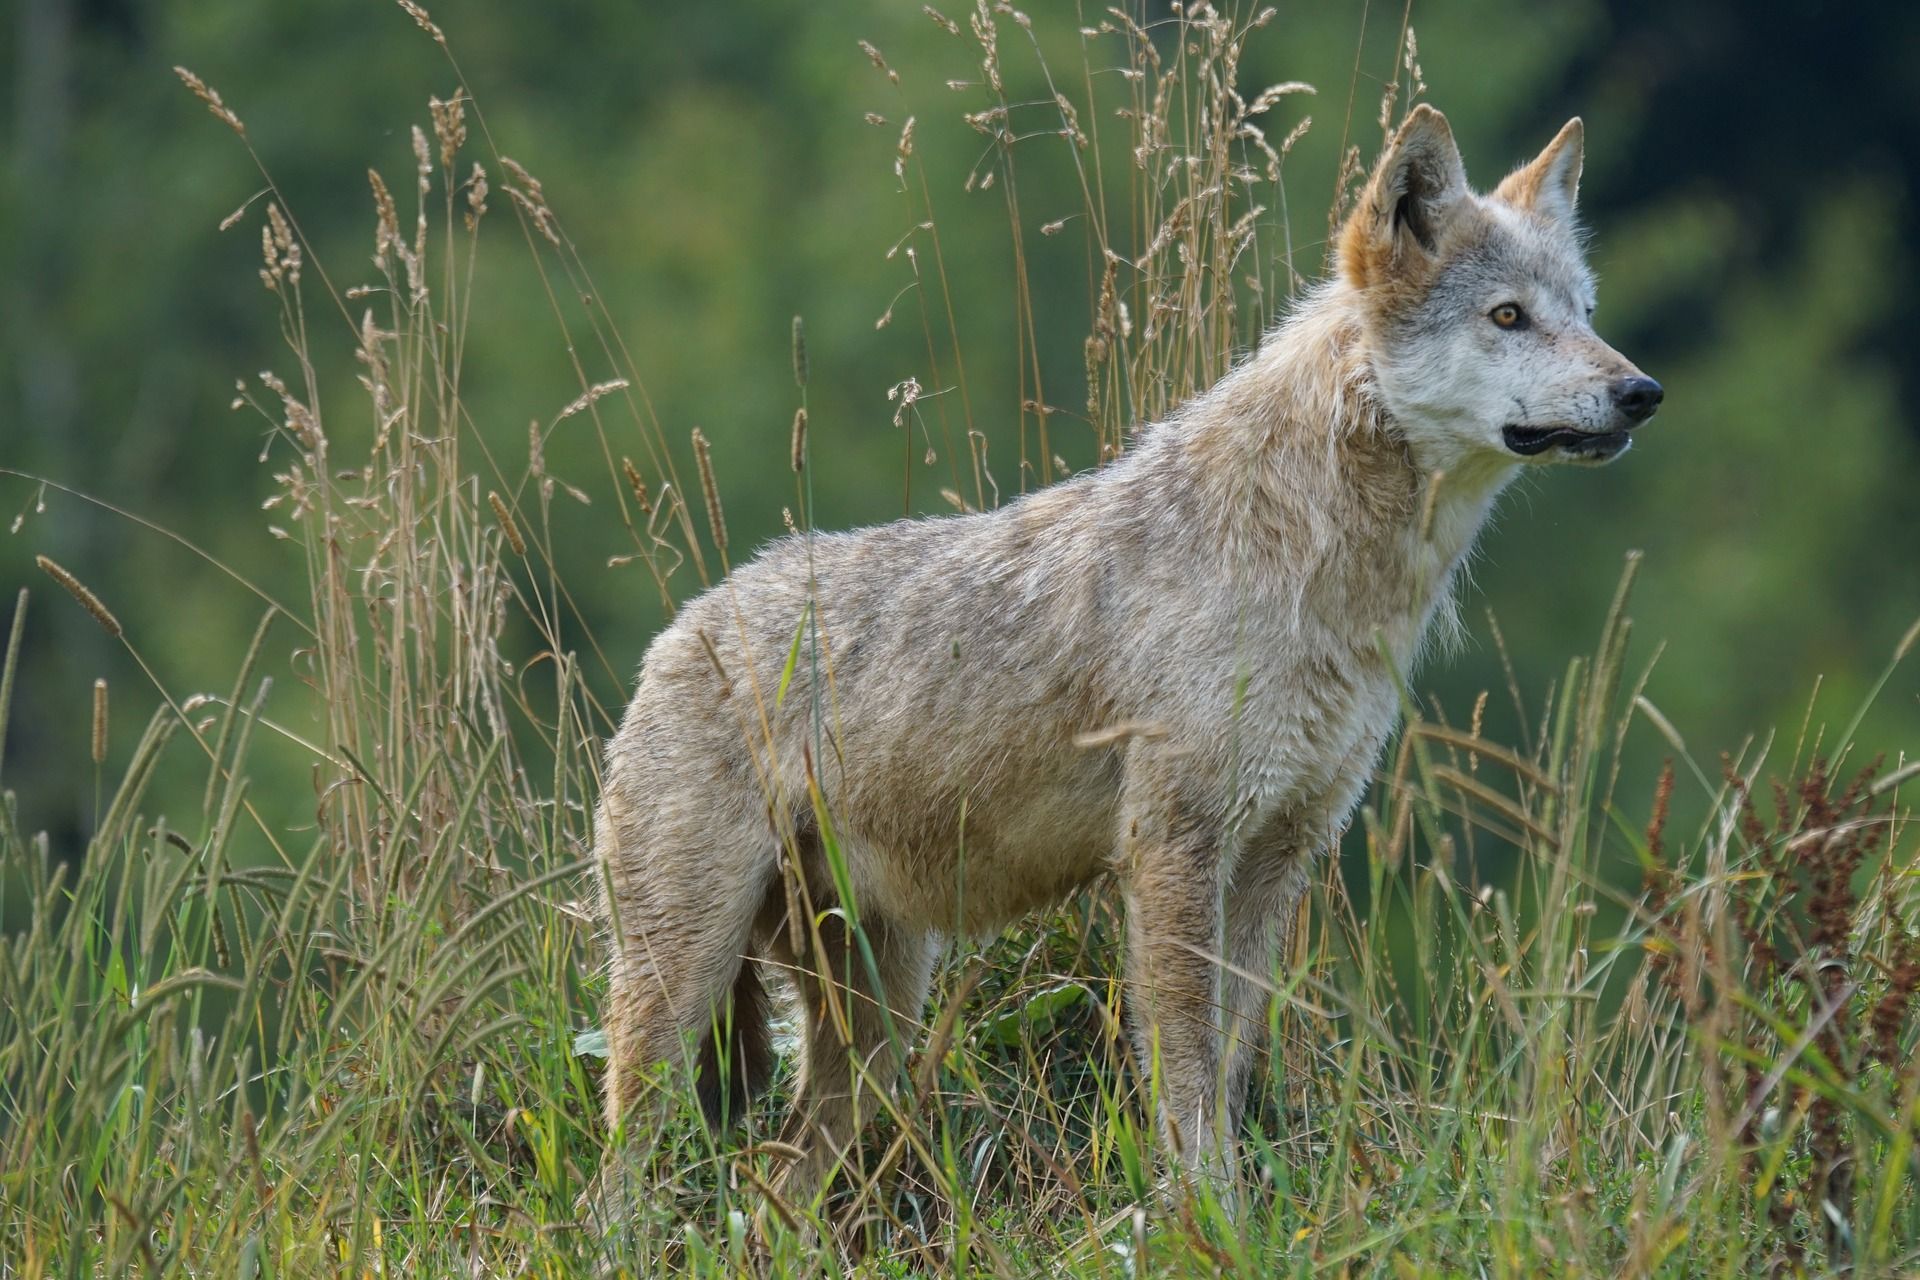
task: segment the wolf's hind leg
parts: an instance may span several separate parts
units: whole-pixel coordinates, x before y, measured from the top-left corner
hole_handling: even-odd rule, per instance
[[[821,917],[817,940],[808,939],[805,953],[795,954],[785,930],[781,931],[774,951],[782,964],[790,967],[799,993],[804,1048],[794,1107],[781,1137],[807,1154],[784,1175],[781,1191],[804,1208],[824,1189],[829,1172],[854,1142],[860,1124],[873,1113],[860,1103],[893,1084],[909,1042],[919,1029],[938,944],[937,937],[863,913],[860,926],[873,956],[872,969],[840,912]]]
[[[767,1084],[773,1066],[766,993],[749,955],[754,920],[777,881],[777,845],[763,821],[739,821],[717,829],[620,831],[618,847],[605,855],[609,918],[613,934],[607,1021],[609,1060],[604,1099],[609,1127],[617,1127],[640,1099],[650,1072],[661,1062],[683,1063],[690,1037],[699,1042],[690,1064],[703,1115],[716,1128],[742,1117],[752,1096]]]

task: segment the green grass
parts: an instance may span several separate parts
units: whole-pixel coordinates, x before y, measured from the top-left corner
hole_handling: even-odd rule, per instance
[[[1695,757],[1644,694],[1649,664],[1630,648],[1630,558],[1616,599],[1595,604],[1596,641],[1548,689],[1507,689],[1524,741],[1503,745],[1415,703],[1338,860],[1328,860],[1292,956],[1271,975],[1273,1052],[1250,1113],[1240,1191],[1170,1184],[1153,1148],[1147,1094],[1121,1043],[1113,896],[1099,889],[989,944],[957,947],[909,1041],[917,1050],[826,1206],[770,1203],[787,1077],[735,1134],[711,1137],[676,1075],[661,1073],[666,1124],[610,1142],[597,1105],[598,947],[586,913],[597,741],[618,714],[619,687],[555,566],[552,504],[572,500],[541,460],[541,433],[583,415],[605,448],[593,496],[666,600],[725,565],[724,540],[702,544],[691,492],[605,312],[568,303],[592,285],[538,184],[494,152],[471,100],[464,121],[494,186],[484,214],[450,114],[421,137],[420,217],[378,198],[379,279],[369,293],[335,288],[276,202],[264,270],[295,373],[244,395],[272,429],[280,496],[267,518],[305,551],[305,598],[269,605],[224,697],[161,700],[119,773],[83,851],[23,830],[11,791],[0,819],[0,1274],[313,1276],[497,1274],[1263,1276],[1907,1274],[1920,1265],[1919,881],[1897,758],[1864,782],[1860,721],[1770,738],[1730,759]],[[1129,138],[1091,137],[1080,155],[1090,226],[1125,264],[1095,260],[1087,406],[1106,443],[1214,378],[1292,282],[1293,260],[1240,215],[1281,174],[1237,130],[1255,117],[1203,112],[1189,90],[1226,81],[1250,26],[1197,15],[1173,47],[1120,31],[1138,112]],[[578,364],[579,385],[518,461],[479,430],[460,381],[477,235],[511,209]],[[322,328],[354,339],[365,415],[320,414]],[[313,779],[312,818],[274,821],[251,803],[249,777],[292,768]],[[1120,176],[1143,136],[1201,159],[1161,184]],[[20,593],[0,691],[0,744],[25,627],[67,598]],[[903,141],[901,181],[912,219],[938,225]],[[1617,793],[1639,760],[1673,762],[1652,794]],[[937,304],[941,267],[929,267],[928,357],[952,336]],[[628,1201],[610,1215],[593,1185],[612,1155]],[[1053,466],[1040,411],[1021,465],[1041,477]],[[266,685],[294,678],[299,710],[276,719]],[[110,615],[70,576],[54,578],[106,625]],[[1010,184],[1014,135],[986,128]],[[1015,292],[1023,343],[1034,324],[1023,272]],[[979,464],[964,505],[993,501]],[[1263,280],[1262,302],[1229,283],[1239,271]],[[793,510],[810,519],[803,469]]]

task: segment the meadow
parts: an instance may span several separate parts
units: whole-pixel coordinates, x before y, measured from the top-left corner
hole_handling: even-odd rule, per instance
[[[729,459],[651,407],[645,370],[679,334],[624,334],[537,169],[495,149],[480,93],[453,60],[460,33],[406,0],[412,35],[443,50],[449,83],[409,125],[410,165],[366,175],[367,260],[322,261],[243,113],[190,68],[178,77],[259,170],[260,193],[229,220],[259,242],[260,317],[285,343],[277,364],[236,387],[233,408],[260,429],[267,506],[202,496],[298,556],[298,594],[155,527],[257,620],[218,693],[185,693],[82,564],[46,555],[10,607],[0,712],[0,1276],[757,1275],[1201,1276],[1908,1275],[1920,1268],[1920,835],[1910,821],[1920,764],[1882,729],[1884,700],[1911,701],[1920,619],[1886,644],[1875,674],[1836,711],[1807,674],[1803,717],[1729,743],[1703,742],[1649,693],[1661,646],[1633,636],[1638,552],[1604,549],[1618,582],[1587,603],[1588,642],[1529,681],[1494,613],[1485,632],[1506,678],[1462,706],[1404,689],[1405,721],[1271,984],[1271,1060],[1250,1113],[1242,1192],[1168,1182],[1121,1026],[1116,896],[1096,889],[998,939],[955,942],[908,1042],[907,1064],[825,1204],[790,1204],[775,1193],[788,1072],[736,1133],[710,1135],[684,1082],[661,1073],[673,1116],[662,1130],[609,1135],[600,1118],[602,973],[590,831],[601,743],[627,683],[569,542],[588,519],[622,544],[602,567],[664,615],[751,550],[728,533]],[[1021,12],[928,15],[977,66],[961,125],[978,139],[977,181],[1003,188],[1015,269],[1004,303],[1020,351],[1015,431],[974,430],[949,280],[969,268],[946,253],[912,118],[876,118],[909,213],[896,251],[913,283],[881,319],[924,334],[924,371],[887,389],[909,488],[923,457],[947,508],[974,510],[1069,471],[1067,431],[1095,464],[1220,375],[1320,268],[1317,244],[1366,166],[1361,127],[1398,120],[1426,92],[1416,36],[1403,28],[1381,100],[1349,107],[1334,209],[1287,207],[1286,162],[1307,126],[1267,127],[1306,84],[1240,87],[1265,14],[1191,6],[1149,29],[1119,12],[1083,16],[1082,63],[1062,63]],[[95,803],[83,847],[66,848],[24,823],[5,744],[16,693],[35,679],[24,637],[56,611],[88,618],[147,679],[98,684],[81,718]],[[481,239],[516,245],[548,305],[514,322],[564,350],[572,373],[526,432],[504,427],[466,340],[490,306]],[[1043,393],[1039,330],[1053,321],[1025,268],[1026,235],[1086,241],[1081,391],[1064,407]],[[816,527],[815,473],[835,463],[810,429],[808,323],[792,318],[787,407],[751,466],[779,474],[787,527]],[[1019,178],[1039,165],[1082,196],[1071,218],[1039,224],[1019,211]],[[1018,56],[1053,85],[1045,99],[1009,95],[1002,64]],[[301,778],[299,805],[263,802],[255,777]],[[58,475],[35,479],[55,501],[113,503]],[[152,708],[137,736],[115,731],[129,705]],[[877,84],[901,73],[868,44]],[[564,474],[546,446],[572,440]]]

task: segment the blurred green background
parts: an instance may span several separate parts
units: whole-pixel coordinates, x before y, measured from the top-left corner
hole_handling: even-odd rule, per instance
[[[1589,125],[1583,203],[1602,285],[1598,328],[1668,388],[1667,405],[1628,458],[1607,472],[1554,471],[1518,485],[1484,542],[1467,596],[1470,645],[1419,674],[1456,721],[1491,686],[1491,732],[1516,735],[1485,610],[1496,612],[1530,699],[1593,641],[1628,548],[1645,550],[1633,612],[1641,661],[1665,644],[1648,693],[1705,758],[1779,725],[1791,741],[1820,678],[1816,719],[1847,719],[1920,609],[1920,292],[1913,247],[1920,239],[1920,11],[1910,5],[1631,0],[1422,0],[1410,10],[1430,100],[1449,114],[1479,186],[1535,152],[1572,113]],[[976,45],[942,31],[915,3],[737,1],[705,5],[445,0],[433,5],[499,148],[538,175],[627,342],[669,439],[700,425],[712,439],[736,554],[777,531],[794,489],[784,461],[795,393],[787,361],[790,316],[808,319],[816,510],[827,527],[939,509],[952,462],[895,426],[887,388],[925,371],[926,345],[898,244],[914,219],[891,171],[901,122],[911,114],[941,232],[972,407],[1003,493],[1020,488],[1012,249],[1003,190],[963,189],[987,144],[959,118],[982,106]],[[173,77],[176,62],[196,70],[234,107],[336,284],[371,280],[372,212],[364,170],[376,165],[405,197],[410,126],[456,85],[439,49],[383,0],[13,0],[0,27],[7,155],[0,179],[0,466],[47,476],[180,534],[281,598],[302,601],[301,552],[269,537],[262,423],[227,409],[236,380],[290,364],[257,276],[260,205],[224,234],[215,227],[263,185],[244,149]],[[0,545],[0,587],[35,591],[5,769],[28,826],[77,851],[95,801],[86,738],[91,681],[105,675],[114,689],[114,772],[155,699],[132,660],[33,568],[34,553],[51,554],[99,592],[173,694],[227,690],[260,608],[233,580],[163,536],[61,492],[0,475]],[[1285,99],[1269,132],[1314,120],[1285,168],[1293,245],[1302,270],[1316,274],[1344,131],[1371,160],[1403,15],[1398,6],[1283,2],[1249,45],[1241,91],[1302,79],[1320,92]],[[496,209],[483,231],[465,395],[479,430],[519,474],[529,420],[550,421],[578,385],[494,171]],[[579,417],[548,444],[547,466],[600,501],[558,505],[564,573],[610,663],[600,680],[613,699],[661,617],[643,570],[606,564],[630,548],[616,522],[598,444]],[[1062,140],[1023,143],[1020,196],[1047,401],[1080,406],[1089,286],[1084,236],[1038,229],[1081,208]],[[316,306],[337,458],[366,447],[347,328]],[[1876,706],[1864,737],[1892,752],[1920,742],[1920,663],[1908,664]],[[1094,8],[1037,1],[1029,8],[1050,60],[1077,73]],[[306,768],[291,752],[261,778],[262,803],[296,827],[313,806]],[[310,725],[281,628],[266,654],[286,722]],[[1054,449],[1077,469],[1094,457],[1090,428],[1056,417]],[[1630,782],[1642,784],[1668,749],[1646,729]],[[1041,93],[1030,55],[1012,56],[1015,96]],[[864,38],[901,74],[895,88],[857,48]]]

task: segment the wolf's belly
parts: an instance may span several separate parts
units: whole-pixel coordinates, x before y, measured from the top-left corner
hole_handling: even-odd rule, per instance
[[[1118,792],[1116,781],[1090,762],[1074,761],[1063,767],[1008,771],[986,786],[977,786],[948,798],[915,827],[896,822],[900,810],[866,823],[851,815],[849,861],[859,899],[893,918],[950,933],[980,934],[997,930],[1022,915],[1062,900],[1107,869],[1117,834]],[[901,799],[908,806],[925,807],[927,798]]]

